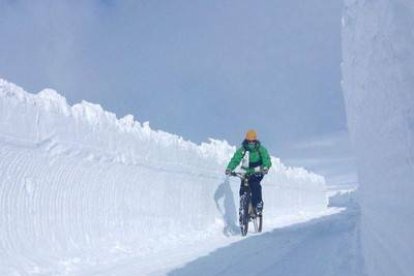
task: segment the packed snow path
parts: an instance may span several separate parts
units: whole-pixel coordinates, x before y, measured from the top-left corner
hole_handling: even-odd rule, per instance
[[[207,275],[251,275],[288,276],[292,275],[315,276],[339,276],[360,275],[361,261],[358,251],[358,246],[356,236],[356,225],[358,221],[358,211],[348,211],[318,219],[305,223],[279,229],[256,236],[251,236],[239,242],[217,250],[207,256],[198,259],[168,274],[172,276]]]
[[[353,208],[338,213],[338,209],[333,209],[325,213],[326,216],[319,217],[306,222],[298,223],[288,226],[281,226],[285,223],[291,224],[295,221],[291,219],[281,223],[279,227],[262,234],[255,234],[251,233],[245,238],[241,238],[238,233],[231,237],[219,235],[202,242],[183,244],[153,256],[137,257],[83,271],[76,275],[166,275],[177,276],[210,275],[234,275],[311,276],[356,276],[361,275],[362,260],[358,253],[357,232],[357,225],[359,221],[359,213],[357,209]]]

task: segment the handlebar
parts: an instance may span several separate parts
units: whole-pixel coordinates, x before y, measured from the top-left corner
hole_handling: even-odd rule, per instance
[[[238,172],[232,171],[230,174],[230,176],[237,177],[241,179],[243,179],[250,176],[251,175],[253,175],[251,174],[247,174],[246,172]],[[259,171],[258,171],[254,173],[253,174],[263,174],[263,171],[261,170]]]
[[[238,177],[242,179],[246,176],[246,173],[238,172],[234,172],[234,171],[229,175],[236,177]]]

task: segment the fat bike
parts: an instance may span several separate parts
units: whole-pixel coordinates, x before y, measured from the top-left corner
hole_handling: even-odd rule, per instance
[[[243,187],[243,193],[240,197],[239,218],[240,227],[242,236],[246,236],[248,232],[249,227],[249,223],[252,222],[254,227],[255,232],[262,233],[263,216],[261,212],[261,214],[256,214],[256,211],[252,204],[252,194],[251,189],[249,183],[249,179],[250,175],[240,172],[231,172],[231,176],[241,178],[241,184]]]

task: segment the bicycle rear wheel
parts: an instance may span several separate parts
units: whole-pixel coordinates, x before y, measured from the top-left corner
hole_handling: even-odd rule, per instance
[[[261,233],[262,231],[263,221],[263,217],[264,216],[260,215],[256,218],[258,225],[258,227],[257,232]]]
[[[261,215],[259,215],[252,218],[252,219],[254,227],[255,232],[259,233],[262,232],[262,227],[263,219]]]

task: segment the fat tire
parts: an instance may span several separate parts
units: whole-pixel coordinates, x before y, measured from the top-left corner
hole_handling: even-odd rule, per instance
[[[248,231],[248,223],[245,223],[245,224],[241,226],[241,234],[243,237],[247,235]]]
[[[262,232],[263,220],[263,216],[261,215],[257,217],[258,223],[258,231],[256,232],[260,233]]]
[[[248,194],[246,193],[244,194],[243,194],[240,200],[240,207],[241,205],[239,216],[240,216],[239,221],[240,222],[241,234],[242,236],[246,236],[248,232],[249,218],[248,210],[249,206],[250,198]]]

